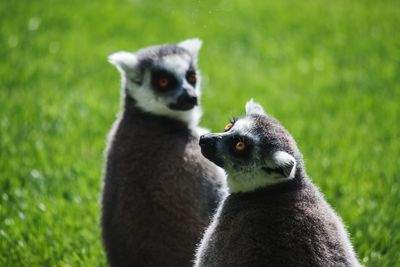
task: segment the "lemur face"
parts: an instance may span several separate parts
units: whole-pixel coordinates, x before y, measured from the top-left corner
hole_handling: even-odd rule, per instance
[[[231,191],[249,191],[265,185],[277,183],[286,180],[294,178],[296,169],[296,161],[295,157],[297,150],[294,141],[286,130],[281,126],[279,122],[264,113],[263,108],[259,105],[250,100],[246,105],[246,116],[238,119],[231,120],[225,127],[223,133],[212,133],[201,136],[199,143],[201,147],[202,154],[211,161],[224,168],[228,174],[228,181]]]
[[[166,56],[159,62],[150,67],[146,72],[145,86],[148,90],[153,92],[154,96],[164,100],[167,107],[173,110],[181,110],[185,111],[191,109],[198,104],[198,72],[196,68],[188,55],[183,54],[183,55]]]
[[[197,39],[190,39],[175,45],[165,45],[148,47],[140,50],[135,53],[119,52],[114,54],[109,57],[109,61],[116,66],[121,71],[123,78],[123,85],[130,96],[136,100],[136,104],[143,110],[154,114],[178,117],[184,115],[184,112],[193,110],[198,104],[200,95],[200,75],[197,66],[197,60],[198,52],[201,46],[201,41]]]

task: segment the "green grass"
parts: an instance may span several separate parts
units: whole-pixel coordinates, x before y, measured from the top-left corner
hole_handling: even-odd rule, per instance
[[[106,60],[107,55],[119,50],[135,50],[148,45],[179,41],[196,35],[205,41],[200,56],[200,65],[204,76],[203,83],[204,126],[217,130],[221,130],[231,115],[242,115],[245,101],[251,97],[262,103],[267,111],[277,117],[294,135],[305,157],[308,172],[346,222],[361,261],[367,266],[399,266],[400,236],[400,129],[400,68],[399,1],[323,0],[297,1],[292,0],[272,1],[187,1],[179,3],[171,0],[155,1],[59,1],[53,0],[31,1],[2,1],[0,8],[0,266],[106,266],[99,235],[99,201],[105,137],[119,109],[119,74]]]

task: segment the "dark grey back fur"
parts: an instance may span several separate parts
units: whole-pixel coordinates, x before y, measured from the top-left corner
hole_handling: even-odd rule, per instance
[[[326,202],[316,187],[307,179],[296,179],[253,192],[241,193],[233,193],[225,200],[220,213],[215,219],[216,226],[206,244],[199,253],[196,266],[209,267],[220,267],[224,266],[237,267],[255,266],[292,267],[309,267],[318,266],[325,267],[360,266],[356,258],[342,223],[340,219]]]
[[[109,138],[109,145],[106,156],[105,182],[102,203],[102,235],[108,259],[111,266],[191,266],[196,244],[200,241],[201,234],[208,223],[223,194],[221,170],[202,156],[198,146],[198,135],[181,122],[163,117],[143,113],[135,107],[134,101],[127,95],[125,109],[111,131]]]

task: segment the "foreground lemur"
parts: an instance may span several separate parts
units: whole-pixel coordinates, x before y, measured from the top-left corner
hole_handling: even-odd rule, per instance
[[[263,266],[284,267],[297,266],[312,267],[316,266],[325,267],[360,266],[340,217],[333,210],[316,187],[307,176],[301,154],[291,136],[279,122],[264,113],[263,107],[251,101],[246,104],[246,116],[238,120],[234,120],[225,127],[225,133],[207,134],[201,137],[200,142],[203,155],[218,165],[224,167],[228,176],[228,183],[231,193],[220,206],[198,249],[195,267],[216,267],[229,266],[252,267]]]
[[[225,192],[225,175],[223,171],[203,157],[198,146],[199,135],[197,126],[201,111],[198,104],[200,91],[200,78],[196,63],[201,41],[197,39],[190,39],[175,45],[164,45],[145,48],[133,53],[119,52],[109,56],[109,61],[116,66],[122,75],[123,110],[109,134],[106,158],[101,221],[103,240],[109,264],[113,266],[191,266],[196,243],[200,241],[201,235]]]

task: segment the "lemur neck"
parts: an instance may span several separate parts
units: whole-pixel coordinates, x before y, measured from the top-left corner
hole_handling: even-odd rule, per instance
[[[239,193],[252,192],[269,188],[273,189],[274,188],[286,187],[288,185],[292,184],[296,184],[304,180],[304,176],[302,171],[297,170],[295,176],[292,178],[282,178],[276,177],[269,175],[262,171],[249,172],[236,174],[234,173],[230,174],[228,171],[228,183],[231,193]]]
[[[272,199],[278,199],[287,196],[287,194],[293,195],[302,190],[309,187],[311,183],[308,179],[293,179],[286,182],[273,185],[265,187],[259,188],[253,191],[241,192],[231,192],[228,200],[237,204],[240,203],[240,206],[237,207],[241,209],[253,207],[264,207],[265,203],[270,201]]]
[[[137,127],[143,128],[148,128],[154,132],[158,130],[167,131],[188,131],[188,125],[181,121],[167,117],[146,112],[136,105],[136,100],[131,97],[126,95],[124,99],[123,113],[122,115],[123,119],[130,120]]]
[[[146,107],[139,105],[137,101],[126,91],[124,96],[123,103],[123,108],[125,113],[132,114],[138,114],[138,113],[142,115],[146,114],[152,117],[158,117],[167,119],[171,121],[175,121],[182,124],[185,124],[187,128],[194,129],[198,126],[199,121],[201,117],[201,110],[199,106],[195,106],[193,109],[186,111],[180,111],[172,110],[166,107],[163,107],[158,110],[146,110]]]

